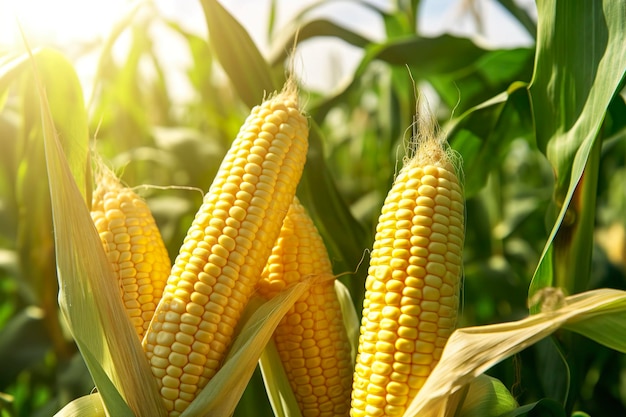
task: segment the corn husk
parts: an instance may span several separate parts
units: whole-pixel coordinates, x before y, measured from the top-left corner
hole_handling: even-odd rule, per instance
[[[237,332],[237,336],[222,367],[203,389],[180,417],[221,416],[227,416],[232,415],[255,369],[257,363],[280,321],[285,314],[310,286],[315,280],[315,276],[289,288],[269,301],[264,301],[259,297],[253,297],[246,308],[243,319],[243,326]]]
[[[274,412],[275,417],[301,417],[299,406],[290,384],[289,379],[286,373],[273,339],[270,340],[260,358],[259,363],[264,383],[271,406]],[[341,308],[343,320],[346,327],[351,348],[352,364],[355,360],[358,346],[359,322],[347,287],[339,281],[335,279],[334,283],[336,292]]]
[[[121,416],[142,415],[161,416],[165,411],[144,353],[124,309],[115,278],[90,215],[83,195],[77,185],[57,136],[45,90],[37,74],[36,62],[32,59],[41,108],[45,152],[51,197],[59,290],[58,299],[62,315],[78,346],[101,396],[107,415]]]
[[[102,399],[98,393],[94,393],[86,396],[80,397],[70,402],[57,413],[56,412],[55,417],[102,417],[106,416],[105,410],[102,401]]]
[[[443,352],[441,360],[431,374],[421,390],[405,412],[404,417],[453,417],[459,404],[454,402],[455,397],[468,385],[494,365],[550,335],[560,327],[579,333],[615,350],[626,353],[626,340],[623,336],[626,332],[626,292],[612,289],[600,289],[566,297],[558,290],[547,289],[541,303],[541,312],[518,321],[484,326],[461,328],[456,330],[449,339]]]

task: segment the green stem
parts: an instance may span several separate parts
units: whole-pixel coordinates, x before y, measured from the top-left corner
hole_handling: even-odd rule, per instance
[[[596,206],[596,196],[602,141],[597,138],[588,157],[584,172],[577,186],[560,229],[554,240],[555,280],[556,286],[564,289],[570,294],[578,293],[587,289],[591,271],[591,260],[593,245],[593,235]]]

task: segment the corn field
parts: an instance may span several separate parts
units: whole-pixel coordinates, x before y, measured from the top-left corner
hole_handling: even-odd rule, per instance
[[[452,34],[425,36],[419,24],[424,3],[417,0],[394,0],[384,8],[364,1],[348,1],[349,7],[375,15],[386,35],[376,40],[317,13],[331,1],[319,1],[303,9],[284,27],[275,26],[279,3],[271,0],[266,34],[272,53],[262,53],[244,26],[217,0],[199,0],[208,35],[203,39],[163,15],[151,1],[132,4],[103,42],[69,49],[30,47],[28,30],[18,51],[0,51],[0,416],[366,416],[594,417],[626,415],[626,173],[626,2],[615,0],[537,0],[533,12],[511,0],[496,1],[535,42],[529,47],[491,48],[476,39]],[[347,79],[328,92],[308,87],[297,53],[302,44],[328,38],[359,51],[359,62]],[[151,29],[157,24],[186,49],[193,60],[184,75],[193,92],[183,103],[177,97]],[[88,93],[78,75],[80,57],[97,55],[97,69]],[[111,230],[139,211],[142,217],[128,226],[128,237],[115,237]],[[434,333],[430,341],[412,341],[425,329]],[[129,41],[121,59],[117,47],[123,38]],[[477,2],[459,1],[469,14]],[[302,346],[294,347],[293,334],[302,334]],[[198,266],[197,259],[204,252],[209,263]],[[129,296],[122,278],[133,279]]]

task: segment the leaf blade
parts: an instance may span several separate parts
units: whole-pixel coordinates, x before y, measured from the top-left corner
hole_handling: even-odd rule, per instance
[[[535,129],[538,146],[547,156],[554,168],[556,176],[556,203],[559,210],[531,283],[529,298],[550,278],[542,278],[539,273],[554,266],[549,264],[547,255],[552,249],[588,160],[611,101],[617,92],[626,74],[626,52],[623,47],[623,29],[626,25],[626,5],[622,2],[605,1],[576,3],[544,0],[538,2],[539,15],[537,51],[534,74],[529,89],[535,118]],[[574,272],[575,278],[567,278],[568,271],[555,269],[557,282],[586,282],[589,273],[590,259],[589,248],[581,248],[587,252],[572,254],[581,261]],[[588,234],[589,220],[581,225],[583,235]],[[568,290],[575,291],[580,290],[581,284],[572,285]]]
[[[209,41],[222,67],[228,76],[242,101],[250,108],[262,101],[264,95],[277,90],[278,85],[273,79],[269,66],[247,32],[239,22],[216,0],[202,0],[201,2],[209,31]]]

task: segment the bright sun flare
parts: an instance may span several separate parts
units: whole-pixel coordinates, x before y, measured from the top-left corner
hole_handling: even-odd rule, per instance
[[[17,21],[21,25],[31,46],[48,45],[64,45],[106,36],[116,20],[122,16],[129,2],[128,0],[87,1],[81,0],[0,0],[0,48],[19,48],[22,44]]]

